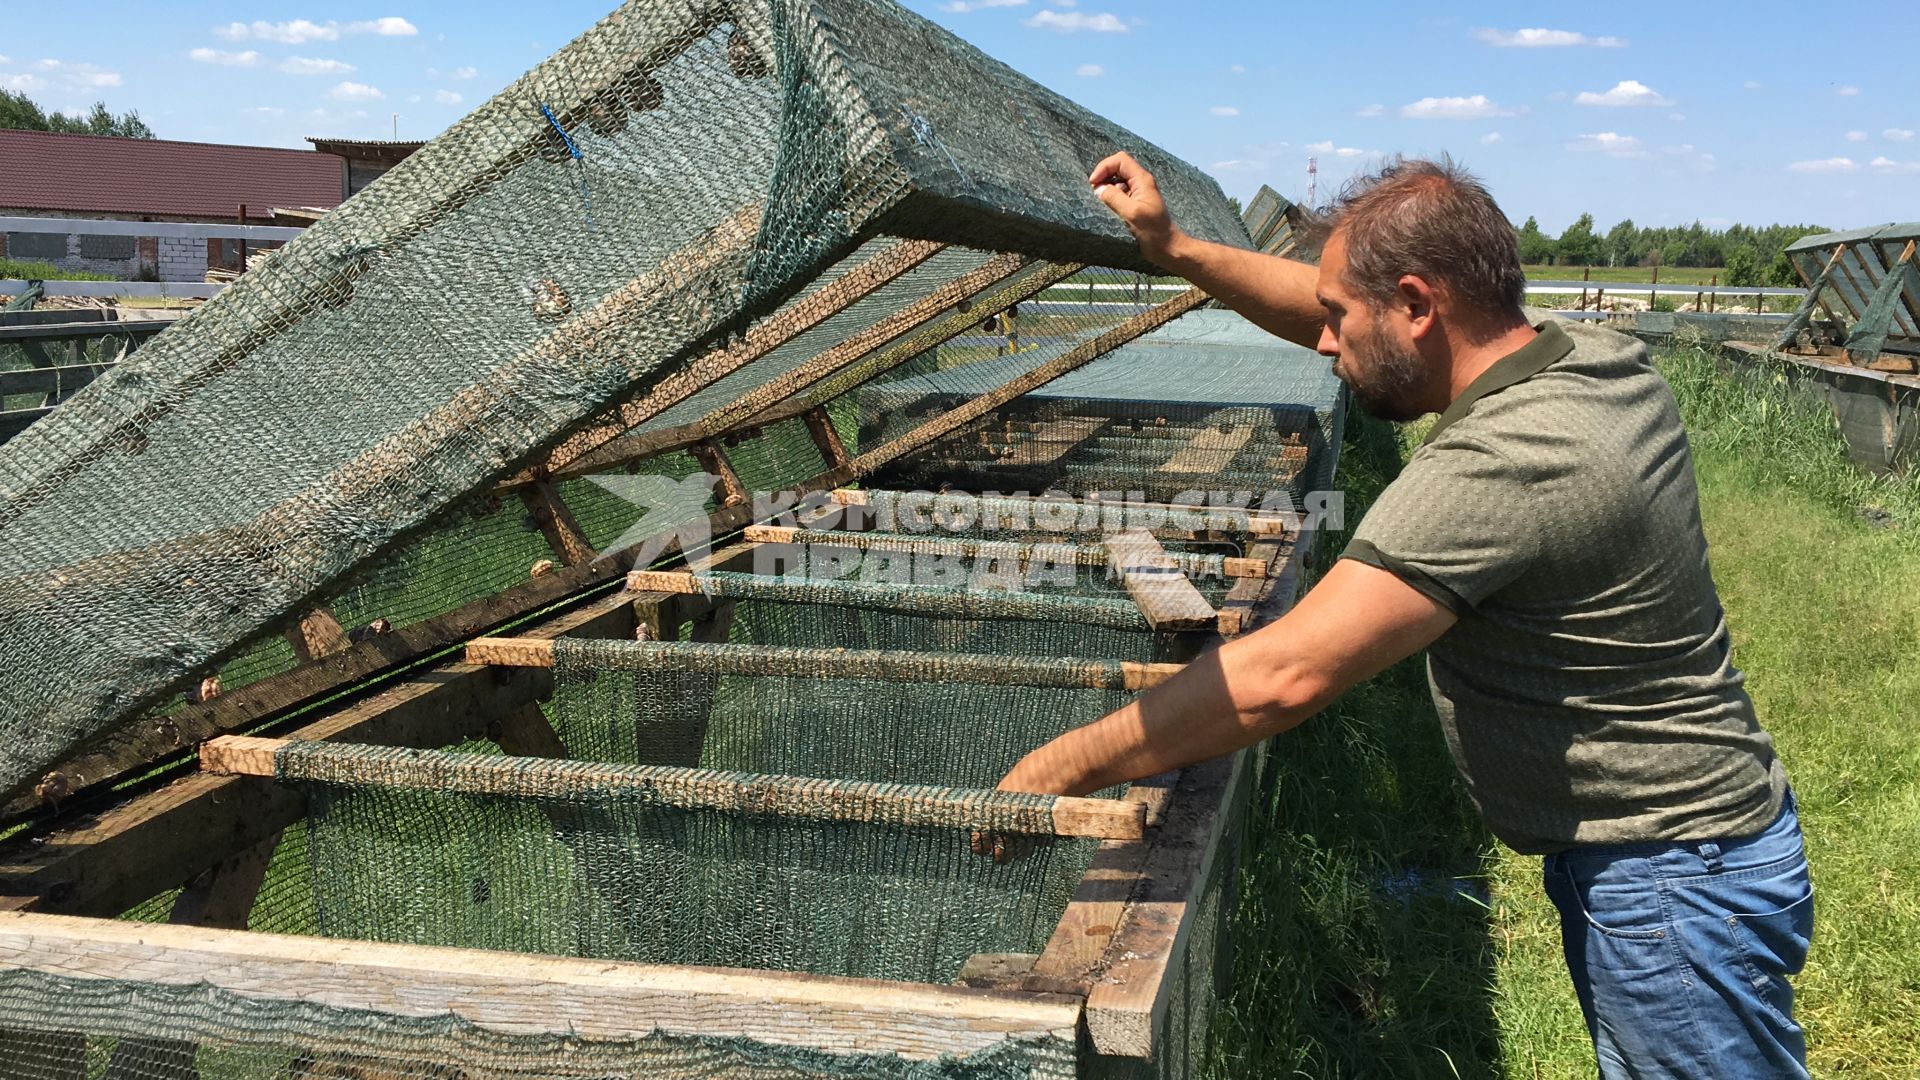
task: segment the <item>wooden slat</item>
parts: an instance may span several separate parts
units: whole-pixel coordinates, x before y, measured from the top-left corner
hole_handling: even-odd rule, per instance
[[[745,654],[750,650],[756,669],[771,677],[806,675],[828,677],[845,673],[865,677],[911,679],[922,677],[930,659],[936,657],[943,681],[1002,683],[1012,685],[1109,687],[1112,683],[1111,662],[1092,660],[1079,662],[1080,671],[1057,671],[1051,662],[1027,675],[1020,658],[893,650],[837,649],[825,656],[818,649],[765,646],[738,646]],[[467,663],[514,667],[553,668],[555,647],[553,639],[482,638],[466,646]],[[1134,691],[1156,688],[1182,670],[1183,664],[1119,661],[1119,688]],[[715,670],[739,670],[715,664]]]
[[[0,865],[0,892],[27,899],[19,907],[46,912],[112,916],[197,875],[296,822],[305,810],[301,798],[258,779],[196,773],[40,838],[11,845]],[[449,664],[410,679],[291,731],[292,738],[392,745],[441,746],[484,735],[490,720],[550,692],[551,676],[541,671]],[[525,636],[629,637],[635,624],[632,597],[622,591],[523,631]]]
[[[1251,750],[1243,751],[1184,771],[1181,791],[1142,866],[1132,895],[1108,945],[1104,966],[1087,993],[1086,1029],[1097,1054],[1150,1058],[1166,1050],[1161,1044],[1168,1007],[1176,987],[1174,974],[1180,969],[1216,858],[1229,858],[1228,833],[1249,778]]]
[[[1235,457],[1250,441],[1254,432],[1254,424],[1244,423],[1233,425],[1225,431],[1210,427],[1198,433],[1170,459],[1159,467],[1159,472],[1198,473],[1216,473],[1226,469]]]
[[[811,437],[824,462],[830,467],[846,466],[852,459],[835,424],[824,407],[815,407],[801,415]]]
[[[716,478],[718,490],[715,497],[722,506],[739,506],[748,502],[749,496],[726,455],[719,445],[710,441],[703,441],[692,445],[689,449],[705,471]]]
[[[14,326],[0,324],[0,343],[53,340],[81,340],[114,336],[149,337],[162,331],[170,324],[165,321],[96,321]]]
[[[118,982],[131,976],[163,985],[205,987],[247,999],[436,1021],[451,1017],[463,1024],[561,1040],[630,1040],[660,1034],[810,1048],[825,1046],[927,1061],[991,1050],[1019,1037],[1073,1041],[1081,1009],[1078,999],[776,972],[682,967],[140,924],[42,915],[0,914],[0,965],[76,979]],[[152,1017],[130,1006],[125,1028],[101,1033],[136,1037]],[[525,1062],[478,1062],[488,1071]],[[314,1031],[314,1049],[326,1049],[324,1033]]]
[[[1111,563],[1129,594],[1153,626],[1159,630],[1193,630],[1217,627],[1217,613],[1151,534],[1143,530],[1133,530],[1109,537],[1105,542]]]
[[[519,489],[519,497],[553,552],[567,566],[584,566],[593,562],[597,554],[572,512],[551,482],[540,481]]]
[[[344,651],[351,643],[347,632],[328,608],[318,607],[305,612],[293,626],[287,628],[285,636],[297,659],[304,663],[309,662]]]
[[[264,882],[272,856],[283,835],[275,833],[266,839],[225,859],[187,883],[173,906],[169,921],[175,924],[245,930],[260,888]]]
[[[550,451],[537,473],[558,476],[575,462],[689,397],[694,392],[759,359],[914,269],[945,248],[944,244],[915,240],[896,243],[811,295],[752,325],[740,343],[711,351],[681,371],[652,385],[644,397],[620,404],[606,416],[574,434]]]
[[[541,761],[419,751],[418,757],[372,762],[341,756],[327,762],[328,782],[512,797],[559,795],[575,791],[643,791],[659,804],[691,809],[719,809],[821,820],[856,822],[882,820],[906,826],[938,826],[966,818],[981,801],[1000,797],[1000,793],[959,792],[887,783],[757,775],[672,766],[559,763],[543,768]],[[1053,836],[1128,839],[1144,835],[1145,807],[1123,800],[1060,797],[1050,800]],[[215,775],[274,777],[283,770],[277,756],[296,741],[225,735],[201,747],[202,770]]]
[[[1106,566],[1111,560],[1102,545],[981,540],[937,534],[905,534],[871,533],[763,525],[747,526],[742,535],[748,540],[769,544],[843,546],[858,550],[926,551],[930,553],[968,557],[1030,557],[1057,563],[1070,562],[1085,566]],[[1231,578],[1261,578],[1267,576],[1269,567],[1261,559],[1229,556],[1221,559],[1221,574]],[[1202,557],[1190,556],[1196,563]]]
[[[1089,506],[1116,507],[1129,512],[1136,511],[1146,514],[1205,518],[1210,527],[1260,537],[1285,535],[1294,528],[1285,518],[1269,516],[1241,509],[1140,501],[1104,502],[1090,498],[1082,498],[1071,501],[1083,510]],[[872,505],[872,494],[895,496],[903,493],[861,489],[839,488],[829,492],[828,499],[838,506],[864,507]],[[977,497],[982,504],[1024,504],[1030,508],[1041,509],[1058,505],[1059,500],[1036,496],[997,495]],[[962,499],[975,497],[959,494]]]
[[[858,456],[852,465],[862,476],[925,445],[1048,383],[1208,302],[1210,298],[1203,290],[1191,289],[1117,326],[985,394],[978,396]]]

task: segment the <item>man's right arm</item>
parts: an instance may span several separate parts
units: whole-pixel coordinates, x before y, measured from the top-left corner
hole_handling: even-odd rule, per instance
[[[1316,349],[1324,326],[1324,311],[1316,299],[1317,269],[1307,264],[1194,238],[1183,232],[1174,222],[1151,174],[1124,152],[1103,160],[1089,177],[1098,197],[1121,218],[1139,242],[1144,256],[1157,265],[1184,278],[1272,334]]]

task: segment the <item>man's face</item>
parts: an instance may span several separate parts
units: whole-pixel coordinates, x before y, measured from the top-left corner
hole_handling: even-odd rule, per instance
[[[1427,375],[1424,361],[1415,349],[1406,314],[1391,307],[1377,311],[1366,299],[1348,289],[1343,279],[1347,264],[1345,235],[1335,231],[1322,250],[1316,294],[1326,314],[1326,325],[1316,350],[1334,359],[1333,372],[1352,389],[1357,400],[1370,415],[1394,422],[1413,420],[1430,410],[1420,403]]]

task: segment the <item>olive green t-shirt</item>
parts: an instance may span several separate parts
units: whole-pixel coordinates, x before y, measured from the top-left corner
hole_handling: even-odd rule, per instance
[[[1453,755],[1471,796],[1496,836],[1519,852],[1543,854],[1579,845],[1738,837],[1761,831],[1778,812],[1787,781],[1731,659],[1728,627],[1710,574],[1690,453],[1673,395],[1637,341],[1610,331],[1547,320],[1531,343],[1494,364],[1447,409],[1398,477],[1370,508],[1343,555],[1387,570],[1454,612],[1459,620],[1428,649],[1431,690]]]

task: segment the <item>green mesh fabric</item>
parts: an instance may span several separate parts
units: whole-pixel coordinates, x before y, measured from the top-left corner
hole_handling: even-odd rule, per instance
[[[1913,260],[1901,265],[1909,245],[1920,239],[1920,221],[1808,236],[1788,246],[1784,251],[1813,289],[1775,341],[1775,348],[1788,348],[1809,325],[1816,308],[1825,308],[1851,327],[1846,344],[1849,352],[1869,357],[1888,350],[1920,354],[1920,277],[1915,276]]]
[[[1027,752],[1074,726],[1100,718],[1130,700],[1118,663],[939,653],[674,643],[561,640],[555,647],[555,690],[550,712],[555,728],[571,754],[596,761],[673,764],[750,772],[990,789]]]
[[[771,579],[751,573],[714,572],[691,575],[696,585],[706,596],[724,599],[777,599],[795,603],[858,607],[887,612],[977,620],[1028,620],[1054,618],[1112,629],[1145,631],[1150,625],[1134,604],[1126,600],[1064,596],[974,588],[965,583],[949,586],[863,581],[825,581],[814,579]]]
[[[973,825],[1031,826],[1032,811],[1006,805],[954,815],[957,825],[910,825],[666,806],[637,786],[586,787],[555,796],[499,795],[367,783],[357,770],[351,784],[299,781],[309,800],[308,855],[319,929],[325,936],[651,962],[770,969],[947,984],[969,956],[979,952],[1036,952],[1043,946],[1092,855],[1093,841],[1036,838],[1026,844],[1026,857],[1003,864],[973,853]]]
[[[445,515],[462,498],[525,465],[617,400],[686,373],[688,393],[723,377],[712,351],[887,234],[1049,259],[1145,269],[1129,236],[1084,185],[1090,163],[1121,145],[1144,158],[1190,232],[1244,246],[1248,237],[1213,183],[1194,169],[1032,83],[887,0],[629,3],[0,450],[0,752],[0,789],[17,789],[79,742],[130,718],[245,647]]]
[[[849,1049],[836,1052],[736,1037],[716,1038],[658,1032],[630,1039],[592,1039],[569,1035],[503,1031],[469,1022],[456,1015],[408,1015],[303,1002],[290,987],[285,997],[233,993],[213,986],[71,977],[26,970],[0,970],[0,1053],[8,1080],[583,1080],[1071,1080],[1076,1074],[1074,1047],[1062,1039],[1013,1035],[985,1050],[924,1061]]]

